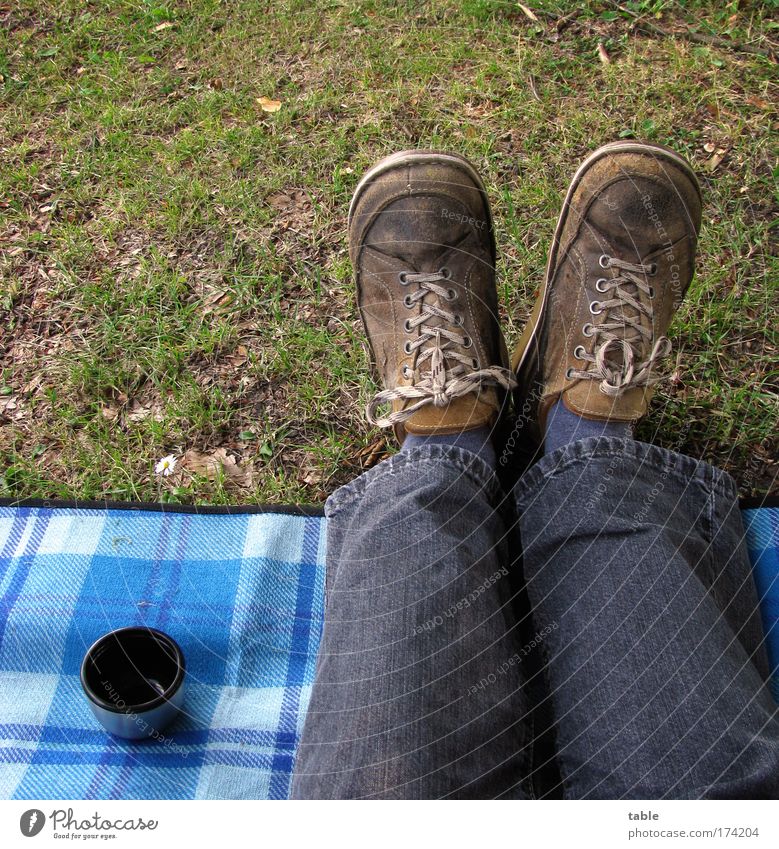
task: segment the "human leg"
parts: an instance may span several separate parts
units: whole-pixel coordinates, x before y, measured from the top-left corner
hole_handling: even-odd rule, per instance
[[[530,755],[520,658],[517,653],[505,525],[499,509],[502,497],[493,467],[495,455],[485,447],[511,379],[497,321],[492,224],[484,190],[472,167],[458,157],[413,152],[380,162],[359,184],[350,213],[350,243],[361,311],[383,389],[369,407],[369,419],[394,428],[405,449],[335,493],[327,503],[328,527],[326,617],[313,691],[295,767],[292,795],[298,798],[520,797]]]
[[[779,792],[779,728],[766,682],[767,670],[755,591],[745,548],[735,486],[727,474],[677,453],[631,440],[589,438],[548,455],[524,476],[517,490],[526,578],[539,632],[544,634],[561,773],[568,798],[774,798]]]
[[[771,797],[779,793],[779,735],[774,704],[765,687],[766,666],[755,593],[745,549],[734,484],[727,475],[691,458],[608,433],[612,423],[634,423],[646,410],[659,361],[671,348],[664,332],[691,279],[701,203],[694,175],[679,156],[656,146],[622,143],[599,150],[576,173],[555,234],[544,290],[515,357],[521,397],[535,399],[529,432],[536,439],[557,425],[549,413],[560,405],[582,420],[581,434],[602,427],[606,438],[577,439],[577,428],[561,427],[548,442],[558,446],[525,474],[517,487],[526,581],[546,649],[562,779],[568,797]]]

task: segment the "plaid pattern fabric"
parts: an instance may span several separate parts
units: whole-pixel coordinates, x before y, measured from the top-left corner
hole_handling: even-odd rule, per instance
[[[324,561],[324,517],[275,513],[223,515],[161,512],[150,510],[0,507],[0,798],[152,799],[231,798],[276,799],[288,797],[293,759],[310,693],[323,615]],[[165,733],[167,740],[131,742],[109,736],[96,721],[81,690],[79,671],[86,649],[106,631],[129,625],[148,625],[169,633],[183,649],[187,666],[184,713]]]
[[[323,617],[325,521],[322,516],[264,512],[249,514],[180,513],[138,508],[0,507],[0,798],[130,799],[287,798],[293,760],[307,707]],[[170,633],[182,647],[187,661],[185,712],[166,733],[167,741],[130,742],[108,736],[93,717],[81,690],[78,671],[87,647],[105,631],[132,624],[148,625]],[[779,700],[779,507],[744,510],[748,544],[760,596],[774,675],[774,696]]]
[[[764,506],[753,509],[744,509],[742,513],[746,531],[748,548],[759,599],[769,661],[772,669],[771,690],[775,701],[779,704],[779,506]]]

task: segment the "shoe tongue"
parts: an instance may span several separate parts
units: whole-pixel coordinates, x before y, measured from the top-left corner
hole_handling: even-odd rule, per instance
[[[606,319],[607,323],[622,323],[623,319],[646,321],[646,316],[637,309],[625,301],[611,308]],[[637,329],[625,322],[622,329],[618,328],[612,331],[616,336],[629,342],[634,351],[634,366],[639,360],[641,355],[642,337]],[[616,370],[625,372],[625,353],[623,345],[619,342],[610,342],[606,355],[607,363]],[[623,292],[631,296],[636,300],[640,300],[641,293],[635,284],[627,280],[618,287]],[[603,294],[597,293],[601,300],[616,298],[617,289],[612,289]],[[612,279],[625,273],[614,267],[607,279]],[[623,258],[616,251],[611,254],[619,259]]]
[[[435,394],[443,392],[445,387],[447,362],[444,353],[441,349],[441,341],[440,334],[437,334],[436,338],[433,342],[434,346],[430,364],[431,378],[431,386]]]

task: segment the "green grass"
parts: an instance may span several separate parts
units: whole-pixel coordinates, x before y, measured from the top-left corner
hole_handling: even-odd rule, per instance
[[[735,475],[744,495],[776,489],[779,373],[777,346],[777,262],[770,248],[777,205],[776,65],[772,58],[645,32],[642,20],[671,31],[687,28],[768,51],[776,49],[775,3],[588,3],[533,2],[537,23],[510,2],[292,2],[116,0],[18,0],[0,15],[0,496],[137,499],[191,502],[318,501],[361,470],[361,449],[385,437],[366,426],[362,410],[372,391],[367,352],[354,303],[345,238],[347,202],[362,171],[385,153],[416,146],[454,149],[473,159],[484,175],[495,211],[500,258],[498,283],[509,346],[517,338],[543,274],[546,251],[567,182],[586,152],[621,135],[667,143],[689,157],[702,179],[705,205],[697,278],[672,330],[678,362],[674,381],[663,387],[640,435],[721,465]],[[224,450],[253,475],[239,488],[233,476],[190,472],[160,479],[153,468],[163,455]],[[280,111],[268,115],[257,103],[262,95],[283,101]],[[558,33],[554,22],[576,7],[581,13]],[[598,60],[599,41],[612,61]]]

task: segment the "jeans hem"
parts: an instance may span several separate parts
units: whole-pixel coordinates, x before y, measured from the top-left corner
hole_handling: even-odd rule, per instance
[[[729,500],[737,500],[738,492],[734,479],[727,473],[705,462],[664,448],[628,438],[606,437],[589,437],[565,445],[544,456],[521,477],[514,490],[518,507],[523,508],[525,498],[537,497],[537,489],[547,480],[564,473],[573,467],[604,458],[619,458],[635,462],[637,468],[648,468],[665,476],[673,476],[687,483],[696,482],[712,493]]]
[[[329,518],[362,497],[367,487],[382,483],[386,478],[402,474],[407,469],[418,470],[425,465],[444,463],[471,480],[475,487],[483,489],[490,502],[495,503],[500,490],[500,486],[494,469],[477,454],[458,446],[435,444],[430,444],[399,452],[335,491],[330,495],[325,504],[325,515]]]

